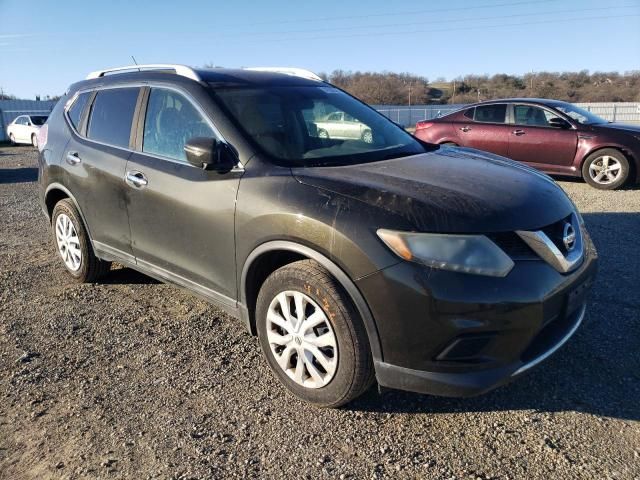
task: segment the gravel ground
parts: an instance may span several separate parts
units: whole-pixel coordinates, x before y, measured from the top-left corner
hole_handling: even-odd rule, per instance
[[[238,322],[189,294],[127,269],[114,269],[101,284],[73,285],[56,258],[36,199],[36,153],[31,147],[0,147],[0,478],[8,478],[344,478],[625,478],[640,478],[640,302],[637,295],[640,276],[640,189],[601,193],[580,182],[560,182],[581,209],[600,253],[601,268],[584,325],[565,348],[528,376],[488,394],[470,399],[447,399],[393,391],[379,394],[375,388],[344,409],[321,410],[305,405],[286,394],[271,375],[261,357],[258,344]]]

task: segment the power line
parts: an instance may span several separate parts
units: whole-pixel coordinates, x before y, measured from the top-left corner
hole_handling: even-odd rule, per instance
[[[452,8],[407,11],[397,12],[378,13],[359,15],[327,17],[316,17],[299,19],[256,22],[252,22],[251,25],[286,24],[290,23],[317,22],[339,20],[350,20],[360,18],[366,18],[396,16],[429,13],[438,13],[470,10],[487,8],[516,6],[520,5],[545,3],[561,1],[563,0],[527,0],[525,1],[478,5]],[[242,25],[246,26],[246,23],[237,25]]]
[[[511,27],[516,26],[522,26],[561,23],[585,20],[598,20],[624,18],[636,17],[640,17],[640,14],[633,14],[629,15],[598,16],[584,17],[566,18],[555,20],[549,20],[529,22],[511,23],[496,24],[492,25],[466,26],[442,29],[416,30],[396,32],[374,32],[350,34],[338,35],[332,35],[305,37],[293,37],[273,39],[264,39],[263,42],[273,42],[303,40],[333,39],[340,38],[349,38],[366,37],[374,35],[377,37],[382,36],[399,36],[423,33],[441,33],[453,31]]]
[[[314,29],[294,30],[270,32],[240,32],[231,34],[213,35],[213,38],[257,36],[262,36],[318,32],[349,31],[356,29],[379,28],[386,28],[416,26],[428,24],[459,23],[459,22],[472,21],[496,20],[520,17],[529,17],[547,15],[552,15],[566,13],[575,13],[576,9],[567,9],[565,10],[546,11],[533,13],[480,17],[469,17],[458,19],[450,19],[403,23],[383,24],[363,25],[343,27],[335,27]],[[636,5],[628,5],[599,7],[580,9],[577,10],[583,12],[633,8],[640,7],[640,4]]]

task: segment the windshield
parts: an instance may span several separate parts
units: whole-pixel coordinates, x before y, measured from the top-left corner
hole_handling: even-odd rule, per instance
[[[33,125],[40,126],[44,125],[44,124],[47,120],[48,117],[46,116],[31,116],[30,118]]]
[[[410,135],[377,112],[342,91],[327,85],[319,86],[239,88],[216,89],[214,93],[240,128],[266,153],[276,159],[295,166],[305,166],[329,164],[349,164],[367,162],[422,153],[426,148]]]
[[[559,105],[553,105],[556,109],[566,114],[581,124],[586,125],[609,123],[607,121],[595,115],[588,111],[568,103],[564,103]]]

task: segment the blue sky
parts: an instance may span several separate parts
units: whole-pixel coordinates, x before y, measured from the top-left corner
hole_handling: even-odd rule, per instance
[[[85,77],[88,72],[104,67],[131,64],[130,54],[141,63],[182,63],[195,66],[211,63],[228,67],[249,66],[299,66],[318,72],[329,72],[335,69],[410,72],[435,80],[438,76],[450,79],[464,74],[523,73],[533,71],[570,71],[586,69],[593,71],[627,71],[640,69],[640,0],[503,0],[345,1],[189,1],[152,1],[0,0],[0,86],[4,91],[23,98],[59,94],[71,83]]]

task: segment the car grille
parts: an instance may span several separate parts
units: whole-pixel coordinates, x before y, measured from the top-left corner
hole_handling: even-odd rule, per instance
[[[514,232],[505,232],[496,234],[488,235],[489,238],[504,251],[508,256],[514,260],[540,260],[540,258],[518,235]]]
[[[572,214],[560,220],[535,231],[504,232],[488,235],[490,239],[515,261],[532,260],[542,260],[548,263],[561,273],[566,273],[576,268],[581,263],[584,249],[581,227],[576,214]],[[573,228],[575,235],[574,248],[570,251],[564,243],[565,228],[569,223]]]

